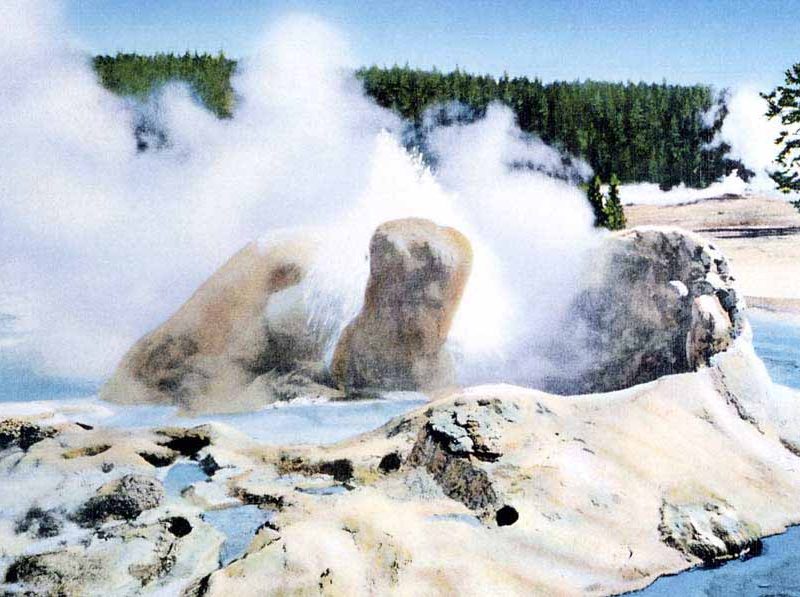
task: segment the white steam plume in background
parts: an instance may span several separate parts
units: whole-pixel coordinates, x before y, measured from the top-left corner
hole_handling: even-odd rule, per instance
[[[533,170],[511,170],[510,162],[558,168],[557,153],[536,139],[522,137],[508,108],[492,107],[481,122],[436,130],[430,138],[440,162],[434,174],[400,144],[401,121],[366,98],[354,75],[347,45],[335,31],[312,16],[291,16],[274,25],[233,82],[239,99],[233,119],[220,120],[198,105],[184,85],[168,85],[145,109],[167,133],[169,142],[165,148],[137,153],[131,129],[142,109],[107,92],[96,82],[86,55],[74,51],[60,13],[46,0],[7,0],[0,9],[0,21],[15,37],[0,41],[0,164],[0,288],[0,308],[18,316],[15,341],[0,345],[4,358],[26,359],[52,374],[98,379],[108,375],[130,344],[174,312],[204,279],[245,243],[283,228],[310,225],[324,230],[335,250],[323,252],[308,282],[319,316],[339,330],[359,308],[367,275],[366,252],[374,227],[389,219],[415,215],[460,228],[473,242],[476,264],[450,339],[470,371],[473,358],[500,376],[502,368],[526,367],[517,377],[537,378],[551,365],[537,355],[558,336],[560,316],[578,290],[583,258],[597,238],[588,206],[577,188]]]
[[[755,175],[746,182],[734,172],[704,189],[689,188],[682,184],[663,192],[657,184],[648,183],[626,184],[621,187],[621,200],[625,204],[669,205],[697,201],[729,194],[739,195],[756,194],[785,200],[796,198],[778,192],[769,174],[775,169],[774,160],[779,150],[775,142],[781,129],[780,121],[776,118],[771,120],[766,117],[767,104],[754,87],[744,86],[734,90],[726,100],[728,113],[708,148],[718,147],[724,143],[731,147],[725,157],[742,162]],[[705,125],[712,126],[720,106],[716,105],[702,117]]]

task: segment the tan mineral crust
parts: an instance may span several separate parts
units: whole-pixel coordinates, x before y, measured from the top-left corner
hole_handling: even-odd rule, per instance
[[[746,554],[758,546],[758,539],[800,522],[800,393],[773,384],[752,346],[747,313],[723,254],[702,238],[670,228],[642,228],[610,237],[598,272],[619,273],[635,263],[646,264],[646,275],[630,277],[628,288],[613,288],[600,276],[574,314],[594,322],[597,304],[617,304],[620,296],[637,297],[603,320],[611,326],[592,340],[606,363],[627,362],[616,376],[597,367],[583,381],[594,388],[623,388],[580,395],[558,395],[512,385],[491,385],[457,389],[374,430],[333,445],[264,445],[219,422],[191,428],[111,429],[80,424],[86,413],[107,408],[97,403],[3,403],[0,412],[0,592],[72,595],[488,595],[609,595],[644,587],[660,576]],[[224,269],[228,283],[217,273],[173,319],[138,343],[124,361],[110,389],[136,388],[149,402],[211,401],[226,383],[239,390],[264,373],[241,368],[217,378],[213,372],[234,354],[257,354],[251,349],[273,341],[277,323],[260,327],[253,316],[305,270],[302,245],[288,252],[283,244],[272,254],[247,248]],[[406,222],[400,246],[419,247],[394,263],[404,273],[385,283],[415,283],[420,301],[399,305],[372,288],[374,302],[387,301],[377,317],[368,300],[352,335],[339,350],[347,385],[368,371],[368,387],[388,378],[413,387],[429,385],[443,357],[438,339],[445,333],[469,262],[468,246],[455,231]],[[430,348],[421,365],[404,350],[375,356],[357,330],[373,327],[396,335],[385,309],[430,321],[437,334],[414,342]],[[204,519],[205,514],[245,505],[269,513],[244,553],[229,563],[219,561],[224,535]],[[170,469],[194,461],[210,476],[174,494],[162,487]],[[172,338],[190,337],[198,350],[168,349],[168,361],[149,360],[147,346]],[[214,305],[229,305],[244,328],[224,318],[215,323],[227,349],[202,324]],[[163,374],[204,369],[205,376],[159,386],[140,375],[142,368]],[[623,321],[631,316],[642,329],[637,341],[625,334]],[[408,256],[416,254],[424,275],[408,277]],[[322,375],[313,381],[341,392],[334,379]],[[239,278],[245,270],[259,274],[258,285]],[[313,340],[299,357],[318,358]],[[385,366],[395,377],[379,376]],[[430,242],[417,238],[423,229]]]

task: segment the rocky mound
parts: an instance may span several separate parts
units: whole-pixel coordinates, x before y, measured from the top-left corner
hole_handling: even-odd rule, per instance
[[[299,397],[343,397],[376,390],[435,390],[453,385],[453,363],[444,345],[470,272],[472,257],[469,241],[457,231],[417,218],[384,223],[375,231],[369,247],[370,273],[361,310],[336,340],[310,323],[303,282],[313,259],[320,259],[312,236],[305,232],[246,247],[210,278],[172,318],[134,345],[101,395],[116,402],[155,402],[175,404],[186,410],[211,412],[250,410],[275,401]],[[571,307],[563,338],[583,364],[547,380],[547,388],[561,393],[610,391],[709,366],[715,354],[725,351],[747,328],[743,306],[724,256],[701,237],[673,228],[640,228],[610,236],[599,249],[584,288]],[[326,361],[326,349],[336,342],[330,367]]]
[[[105,399],[122,403],[147,402],[175,404],[186,410],[210,412],[252,410],[271,402],[303,396],[343,397],[337,386],[350,392],[363,389],[406,390],[438,388],[452,383],[452,362],[443,347],[471,267],[471,249],[468,240],[454,229],[440,227],[426,220],[408,219],[385,223],[377,229],[370,244],[370,276],[361,313],[346,328],[337,344],[331,372],[324,359],[329,337],[311,324],[302,286],[317,247],[309,231],[248,245],[213,275],[175,315],[132,347],[100,395]]]
[[[572,332],[579,339],[589,365],[578,378],[551,379],[552,388],[562,391],[602,392],[628,387],[653,380],[665,375],[692,371],[709,365],[712,357],[728,348],[734,339],[747,330],[743,301],[737,292],[727,260],[713,245],[697,235],[675,228],[644,227],[630,230],[609,237],[598,252],[592,275],[573,307]]]
[[[565,397],[511,386],[483,386],[459,392],[391,421],[378,430],[329,447],[260,446],[222,425],[122,432],[54,424],[53,434],[23,448],[10,444],[0,452],[0,478],[15,488],[13,507],[0,495],[1,590],[47,594],[139,594],[146,592],[192,595],[330,594],[616,594],[649,584],[657,576],[758,551],[758,539],[799,521],[800,459],[789,447],[798,431],[781,423],[800,416],[800,397],[793,395],[781,417],[764,416],[762,407],[772,388],[746,339],[739,338],[704,369],[609,394]],[[223,537],[204,520],[214,512],[233,512],[245,507],[270,513],[266,524],[236,532],[250,542],[230,561],[221,561]],[[164,500],[159,478],[169,478],[190,459],[201,466],[209,479],[188,480]],[[172,462],[142,456],[172,452]],[[43,418],[57,421],[57,413],[44,413]]]
[[[251,243],[230,259],[165,323],[142,339],[127,353],[115,374],[102,390],[102,398],[117,402],[155,402],[175,404],[189,410],[208,411],[237,410],[237,400],[248,386],[261,375],[309,370],[314,372],[325,347],[309,329],[302,294],[296,289],[305,276],[315,248],[313,237],[287,236]],[[270,401],[271,384],[265,384],[262,404]]]

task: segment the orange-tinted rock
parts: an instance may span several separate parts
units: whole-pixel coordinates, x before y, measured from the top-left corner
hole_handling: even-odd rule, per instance
[[[301,369],[311,363],[321,363],[323,348],[308,327],[299,284],[303,279],[314,250],[314,242],[297,236],[250,243],[213,274],[169,320],[137,342],[124,358],[114,376],[102,390],[102,398],[117,402],[152,402],[176,404],[188,410],[222,411],[253,407],[237,404],[249,384],[262,374]],[[279,312],[273,313],[272,303],[280,305]],[[298,297],[283,297],[286,293],[296,293]]]
[[[414,390],[442,387],[452,383],[452,364],[444,345],[471,269],[472,251],[468,240],[458,231],[420,219],[405,219],[386,222],[375,231],[370,244],[370,275],[361,312],[345,329],[336,347],[332,367],[333,376],[339,385],[349,390],[357,389]]]

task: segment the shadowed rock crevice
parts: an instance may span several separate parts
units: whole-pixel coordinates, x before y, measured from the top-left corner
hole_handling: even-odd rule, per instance
[[[495,506],[500,506],[498,494],[487,471],[480,463],[493,463],[502,457],[501,440],[504,427],[517,420],[517,409],[515,404],[504,404],[500,401],[480,400],[469,404],[457,404],[453,407],[434,410],[428,413],[428,420],[421,429],[407,461],[407,465],[424,467],[441,488],[445,495],[462,503],[472,510],[480,510]]]
[[[159,468],[168,466],[174,463],[180,453],[176,450],[166,449],[162,451],[142,451],[137,454],[144,460],[153,466]]]
[[[323,461],[309,462],[303,458],[298,456],[291,456],[287,454],[282,454],[278,463],[278,471],[283,475],[295,473],[299,473],[305,475],[313,475],[322,474],[332,476],[334,480],[343,483],[349,482],[353,477],[354,473],[354,469],[352,461],[348,459],[336,459],[329,461]]]
[[[163,447],[176,453],[186,457],[193,457],[204,448],[211,444],[211,438],[208,430],[202,426],[187,429],[183,428],[170,428],[158,430],[159,434],[167,437],[167,439],[159,444]]]

